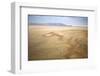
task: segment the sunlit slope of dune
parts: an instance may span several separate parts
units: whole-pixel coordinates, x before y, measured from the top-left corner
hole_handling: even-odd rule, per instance
[[[88,32],[86,27],[58,27],[42,26],[29,26],[28,39],[28,60],[41,60],[56,59],[66,59],[81,58],[87,58],[88,56],[88,46],[87,42],[88,43],[87,39],[88,35]]]

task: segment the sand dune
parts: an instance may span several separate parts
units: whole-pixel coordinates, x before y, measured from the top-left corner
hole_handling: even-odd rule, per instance
[[[80,58],[87,58],[88,56],[88,46],[87,42],[88,32],[86,27],[58,27],[42,26],[29,26],[29,31],[28,36],[29,34],[28,43],[28,60],[41,60],[56,59],[71,59],[75,58],[73,59]]]

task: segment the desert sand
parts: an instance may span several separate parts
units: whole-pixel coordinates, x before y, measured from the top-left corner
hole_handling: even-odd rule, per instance
[[[28,59],[29,61],[34,60],[43,60],[58,59],[71,59],[88,58],[88,32],[87,27],[64,27],[58,26],[60,27],[54,26],[35,26],[29,25],[28,32]]]

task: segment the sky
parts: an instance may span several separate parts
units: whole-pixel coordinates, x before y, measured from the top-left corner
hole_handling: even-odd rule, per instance
[[[52,16],[48,15],[50,16],[42,15],[28,15],[28,23],[29,25],[32,24],[30,25],[35,24],[43,24],[56,23],[60,23],[66,25],[73,25],[86,26],[88,25],[88,17],[84,17],[74,16]]]

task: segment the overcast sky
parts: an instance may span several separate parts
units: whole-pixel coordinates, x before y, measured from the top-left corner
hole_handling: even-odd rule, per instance
[[[28,15],[28,24],[34,24],[38,23],[39,24],[52,23],[61,23],[67,25],[79,25],[82,26],[80,25],[84,26],[88,25],[88,17],[84,17],[74,16],[47,16],[39,15],[41,16],[37,15]]]

